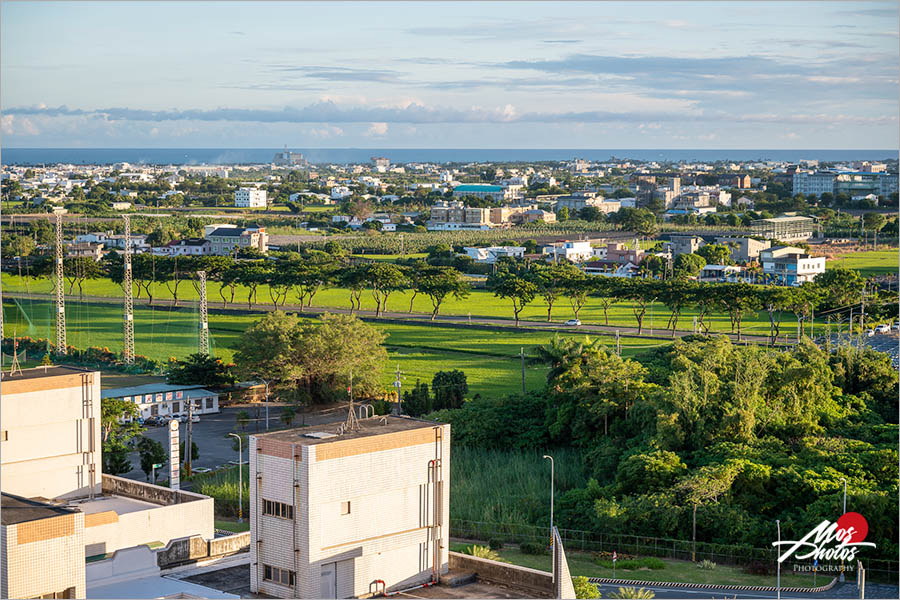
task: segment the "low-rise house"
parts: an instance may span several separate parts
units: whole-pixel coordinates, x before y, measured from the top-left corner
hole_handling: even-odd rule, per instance
[[[70,244],[65,247],[66,257],[87,257],[99,262],[103,255],[104,244],[100,243],[96,243],[84,242],[80,243],[76,242]]]
[[[731,258],[734,262],[741,263],[746,263],[758,259],[761,251],[768,249],[771,245],[771,241],[767,240],[757,240],[752,238],[742,237],[716,237],[716,244],[723,244],[728,246],[731,251]]]
[[[209,241],[201,238],[190,238],[179,240],[173,240],[166,244],[165,248],[169,256],[175,256],[190,255],[195,256],[211,254],[211,245]]]
[[[201,415],[219,413],[219,399],[218,394],[199,386],[168,384],[147,384],[136,386],[108,389],[101,391],[101,399],[115,399],[133,403],[138,407],[140,417],[145,419],[153,416],[170,417],[174,415],[187,414],[189,410],[189,403],[193,403],[193,414]]]
[[[268,252],[268,235],[263,227],[237,227],[233,225],[216,225],[205,227],[205,237],[211,244],[211,255],[230,255],[237,250],[244,248],[254,248],[264,254]]]
[[[542,248],[542,252],[546,259],[551,262],[556,262],[562,259],[576,263],[580,263],[593,258],[594,252],[589,241],[575,241],[563,240],[546,245]]]
[[[585,262],[582,267],[586,274],[598,275],[614,277],[631,278],[638,275],[640,267],[632,262],[620,263],[601,260]]]
[[[699,236],[672,235],[669,242],[670,246],[671,254],[675,256],[694,253],[706,244],[703,238]]]
[[[797,285],[814,280],[817,275],[825,272],[826,262],[826,257],[813,257],[800,249],[792,248],[788,250],[799,250],[799,252],[791,252],[786,249],[790,247],[780,247],[762,251],[759,258],[763,268],[763,274],[770,280],[783,285]]]
[[[516,259],[524,257],[525,247],[505,246],[494,246],[485,248],[467,247],[464,248],[466,255],[470,257],[477,263],[492,264],[496,263],[499,259],[507,257]]]
[[[342,200],[351,196],[352,192],[348,187],[344,186],[336,186],[331,188],[330,193],[331,199],[336,200]]]
[[[621,264],[632,263],[636,265],[640,264],[644,257],[645,251],[639,248],[628,248],[625,244],[619,243],[608,243],[606,250],[606,261],[612,263]]]
[[[730,265],[723,265],[709,264],[704,266],[699,275],[699,280],[707,282],[736,282],[743,279],[741,276],[744,270],[742,267]]]

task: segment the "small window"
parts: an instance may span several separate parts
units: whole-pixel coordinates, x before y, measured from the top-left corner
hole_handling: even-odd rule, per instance
[[[346,501],[341,503],[341,515],[349,515],[351,511],[351,505],[349,501]]]
[[[296,580],[295,573],[296,572],[267,565],[264,565],[264,580],[271,581],[286,586],[293,586]]]
[[[293,519],[294,515],[293,506],[288,504],[263,499],[263,514],[266,515],[287,519]]]

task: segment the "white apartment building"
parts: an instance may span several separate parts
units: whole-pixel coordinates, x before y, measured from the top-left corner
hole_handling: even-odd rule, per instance
[[[826,192],[834,194],[835,173],[831,172],[803,172],[799,171],[793,174],[793,194],[803,193],[804,195],[813,194],[817,197]]]
[[[241,187],[234,192],[234,206],[244,208],[263,208],[267,206],[267,191],[254,188]]]
[[[763,273],[776,283],[783,285],[799,285],[805,282],[813,281],[818,274],[825,272],[826,264],[826,257],[812,257],[800,249],[785,247],[776,247],[761,251],[760,259],[763,269]]]
[[[336,200],[342,200],[351,196],[352,192],[348,187],[344,186],[336,186],[331,188],[330,193],[331,199]]]
[[[449,567],[450,426],[404,417],[389,416],[360,419],[358,429],[345,429],[342,423],[250,436],[250,459],[251,591],[277,597],[318,598],[348,598],[388,590],[397,590],[440,579]]]

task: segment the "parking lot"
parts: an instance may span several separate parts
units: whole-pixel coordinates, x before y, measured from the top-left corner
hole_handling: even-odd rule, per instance
[[[222,408],[219,413],[214,414],[200,415],[200,421],[193,423],[192,432],[194,443],[198,445],[199,457],[191,466],[212,469],[237,463],[238,453],[232,448],[235,438],[226,434],[241,432],[236,421],[237,414],[242,410],[250,413],[251,419],[243,432],[249,434],[266,431],[265,410],[264,405]],[[342,421],[346,418],[346,405],[297,414],[291,426],[310,425],[317,425]],[[168,427],[147,427],[144,436],[159,442],[168,450]],[[284,429],[286,425],[280,420],[282,407],[278,405],[269,405],[269,430]],[[133,469],[122,476],[144,481],[146,476],[140,467],[140,457],[136,451],[129,455]],[[187,435],[187,423],[180,423],[179,440],[184,441]],[[158,479],[168,479],[168,465],[157,474]],[[243,450],[243,461],[248,461],[248,450],[245,446]]]
[[[849,338],[846,334],[832,334],[830,342],[832,346],[849,343],[855,347],[859,344],[887,354],[890,356],[892,363],[895,368],[900,368],[900,338],[895,330],[889,333],[876,333],[871,336],[865,334],[859,335],[855,335]],[[826,336],[816,339],[817,344],[820,346],[825,346]]]

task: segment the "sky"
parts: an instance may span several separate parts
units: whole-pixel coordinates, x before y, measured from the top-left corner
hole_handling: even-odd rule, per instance
[[[894,149],[898,148],[898,6],[896,2],[361,2],[3,2],[0,6],[0,122],[6,147],[344,148],[651,148]]]

